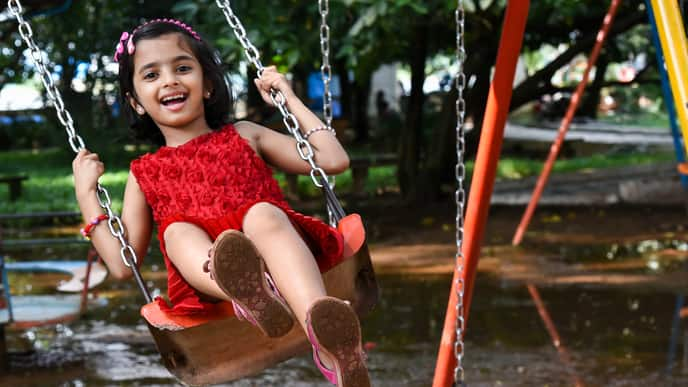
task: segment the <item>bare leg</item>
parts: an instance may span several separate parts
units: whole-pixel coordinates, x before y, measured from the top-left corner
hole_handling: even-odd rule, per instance
[[[269,203],[259,203],[252,207],[245,216],[243,224],[244,232],[252,241],[262,256],[274,280],[298,321],[305,330],[307,313],[313,302],[327,295],[320,271],[311,252],[286,215],[282,210]],[[220,299],[231,300],[203,270],[202,266],[213,243],[205,231],[193,224],[180,222],[171,225],[165,230],[164,237],[168,255],[186,281],[193,287],[203,293]],[[326,354],[322,353],[321,358],[324,364],[330,368],[333,360]]]
[[[249,210],[244,219],[243,226],[244,232],[252,241],[262,256],[277,286],[289,305],[301,326],[305,329],[307,311],[314,301],[327,295],[320,271],[311,252],[286,215],[280,208],[268,203],[258,203]]]
[[[168,226],[164,234],[165,246],[169,257],[172,262],[186,281],[194,288],[200,292],[219,299],[230,301],[230,297],[224,293],[203,269],[203,264],[208,258],[208,251],[212,246],[213,242],[204,230],[192,223],[178,222]]]
[[[262,256],[277,286],[304,329],[308,309],[314,301],[327,295],[320,271],[311,252],[286,215],[282,210],[269,203],[258,203],[249,210],[244,219],[244,232],[252,241]],[[169,257],[186,281],[197,290],[213,297],[230,301],[230,299],[217,285],[203,269],[203,263],[208,259],[207,254],[213,242],[203,229],[191,223],[178,222],[169,225],[164,234],[165,244]]]
[[[312,253],[287,216],[280,208],[268,203],[258,203],[251,208],[244,217],[243,226],[244,232],[252,241],[262,256],[280,292],[286,300],[305,333],[307,330],[306,317],[309,309],[315,301],[327,295],[320,271]],[[333,369],[333,360],[327,353],[320,353],[320,359],[327,368]]]

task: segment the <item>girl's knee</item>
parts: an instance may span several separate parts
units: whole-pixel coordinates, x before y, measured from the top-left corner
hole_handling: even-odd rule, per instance
[[[200,227],[192,223],[184,222],[175,222],[168,225],[165,229],[163,236],[166,245],[168,241],[179,240],[187,236],[193,235],[197,232],[206,233]]]
[[[278,230],[289,224],[289,219],[282,209],[268,202],[259,202],[251,207],[246,214],[243,221],[243,227],[245,232],[257,231],[264,232],[270,232]]]

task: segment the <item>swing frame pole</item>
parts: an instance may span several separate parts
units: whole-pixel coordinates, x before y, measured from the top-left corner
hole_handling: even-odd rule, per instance
[[[551,146],[549,153],[534,189],[529,203],[518,226],[512,241],[512,245],[519,246],[531,220],[563,143],[564,139],[566,135],[579,105],[588,82],[590,73],[596,62],[607,38],[612,25],[621,0],[612,0],[600,30],[597,36],[596,41],[589,58],[582,79],[578,85],[572,97],[568,108],[558,130],[558,134]]]
[[[674,97],[672,92],[668,74],[664,65],[665,61],[664,54],[660,40],[658,29],[652,6],[651,0],[645,0],[646,7],[649,21],[652,43],[656,49],[656,55],[664,100],[669,118],[669,122],[677,161],[679,166],[687,161],[681,138],[681,130],[678,124],[678,120]],[[684,188],[688,189],[688,175],[684,174],[679,167],[680,180]]]
[[[471,236],[462,244],[462,251],[465,258],[464,269],[460,272],[455,269],[440,345],[433,383],[433,387],[446,387],[454,384],[454,371],[457,361],[454,352],[454,343],[456,339],[456,306],[458,299],[455,287],[460,276],[465,284],[464,303],[464,319],[467,324],[481,245],[485,229],[504,132],[511,99],[516,67],[520,53],[530,4],[530,0],[511,0],[507,5],[496,62],[496,69],[487,102],[476,161],[474,170],[466,215],[465,234]]]
[[[662,52],[665,60],[666,69],[673,93],[673,97],[680,126],[684,136],[684,141],[688,135],[688,43],[678,2],[674,0],[669,1],[650,0],[652,12],[659,38]],[[688,153],[688,142],[684,142],[684,148]]]

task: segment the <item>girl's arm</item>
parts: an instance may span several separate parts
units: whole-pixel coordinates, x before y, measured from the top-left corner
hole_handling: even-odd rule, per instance
[[[140,265],[147,251],[150,241],[152,230],[152,217],[144,196],[134,176],[130,172],[125,190],[121,219],[125,229],[125,236],[135,252]],[[104,173],[104,167],[97,155],[82,149],[77,155],[73,163],[76,196],[84,221],[88,222],[104,213],[99,204],[96,194],[96,186],[98,178]],[[126,279],[132,275],[131,269],[125,265],[120,255],[121,246],[118,240],[111,235],[106,219],[93,229],[91,233],[91,241],[98,252],[105,262],[111,274],[118,279]]]
[[[257,152],[269,163],[288,173],[295,173],[306,174],[310,172],[310,165],[301,159],[297,152],[295,139],[290,135],[285,135],[256,124],[241,122],[237,124],[237,130],[250,133],[247,137],[254,141]],[[319,127],[324,127],[324,123],[296,96],[285,77],[277,71],[274,66],[266,67],[262,79],[256,79],[255,82],[264,100],[272,106],[272,101],[269,94],[270,88],[281,91],[285,96],[288,109],[297,119],[302,134],[306,134],[309,130]],[[322,130],[312,132],[308,139],[314,151],[314,159],[317,165],[330,174],[336,174],[341,173],[349,167],[349,157],[333,132]]]

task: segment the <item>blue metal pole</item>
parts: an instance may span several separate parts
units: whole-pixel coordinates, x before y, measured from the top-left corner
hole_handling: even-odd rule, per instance
[[[686,161],[681,134],[678,124],[677,115],[666,69],[664,65],[664,57],[660,42],[653,12],[652,4],[650,0],[646,0],[646,6],[649,18],[651,29],[651,35],[653,43],[656,49],[658,68],[661,80],[664,99],[669,117],[670,125],[677,160],[680,164]],[[688,176],[681,174],[681,181],[684,188],[688,190]]]
[[[681,322],[680,312],[685,302],[685,297],[682,295],[677,295],[675,306],[675,309],[672,320],[671,332],[670,336],[669,349],[667,355],[667,365],[666,370],[667,376],[671,374],[673,369],[677,350],[680,332],[680,328]]]

